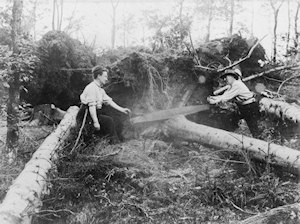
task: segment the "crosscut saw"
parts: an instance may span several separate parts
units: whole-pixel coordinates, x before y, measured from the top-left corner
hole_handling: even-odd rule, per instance
[[[195,105],[169,109],[156,111],[131,118],[130,117],[130,122],[133,124],[156,121],[165,120],[175,116],[182,115],[186,115],[196,113],[202,111],[204,111],[209,110],[210,106],[208,104],[204,104],[202,105]]]

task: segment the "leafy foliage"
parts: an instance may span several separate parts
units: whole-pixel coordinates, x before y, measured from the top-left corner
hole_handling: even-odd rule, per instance
[[[34,71],[39,62],[39,60],[36,54],[36,45],[32,40],[22,37],[18,43],[19,47],[19,53],[14,55],[7,45],[0,45],[0,68],[1,70],[0,77],[8,82],[10,82],[12,78],[11,73],[12,75],[12,68],[14,68],[14,71],[19,73],[20,80],[22,83],[27,82],[32,80],[33,78]]]
[[[162,16],[152,11],[146,11],[147,20],[147,24],[150,29],[154,29],[155,34],[153,36],[151,41],[152,43],[152,47],[153,51],[158,51],[160,52],[166,50],[184,49],[185,47],[184,39],[189,36],[190,29],[192,22],[190,17],[186,15],[181,17],[177,15]]]

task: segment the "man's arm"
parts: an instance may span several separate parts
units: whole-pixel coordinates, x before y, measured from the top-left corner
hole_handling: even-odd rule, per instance
[[[93,105],[89,106],[89,112],[91,117],[93,121],[93,125],[96,130],[100,130],[100,126],[97,115],[96,109],[96,105]]]
[[[111,100],[109,103],[110,106],[119,111],[126,114],[128,114],[132,111],[130,109],[121,107],[115,103],[115,102]]]
[[[230,100],[237,96],[238,96],[239,92],[239,90],[237,86],[235,85],[233,86],[229,89],[225,91],[222,95],[218,96],[211,96],[208,98],[208,102],[211,104],[216,104],[220,102],[225,102]]]

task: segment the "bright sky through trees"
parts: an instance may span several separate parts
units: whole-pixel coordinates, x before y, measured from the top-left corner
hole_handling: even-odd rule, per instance
[[[87,43],[95,42],[95,48],[109,48],[111,44],[112,10],[111,0],[64,0],[64,12],[62,26],[63,29],[71,23],[77,26],[77,30],[72,29],[71,36]],[[126,46],[139,45],[143,43],[147,43],[148,38],[153,34],[153,30],[149,30],[146,25],[145,16],[145,10],[153,10],[162,15],[169,15],[173,13],[179,13],[177,6],[179,1],[163,0],[120,0],[117,10],[117,22],[116,47],[120,46],[124,46],[122,27],[126,22],[130,24],[126,38]],[[272,12],[268,0],[260,1],[237,1],[241,6],[236,7],[236,11],[234,19],[234,25],[233,29],[234,33],[240,32],[244,36],[249,36],[253,25],[253,30],[254,36],[260,38],[266,35],[268,36],[261,42],[269,53],[271,49],[273,22]],[[198,43],[203,40],[206,31],[205,27],[207,18],[199,12],[194,12],[195,4],[195,0],[184,0],[183,14],[187,14],[193,16],[193,20],[192,35],[194,43]],[[53,5],[51,0],[38,1],[38,16],[36,25],[37,37],[38,38],[51,29],[52,13],[52,9]],[[212,21],[211,34],[211,39],[227,36],[228,22],[225,18],[218,18]],[[284,4],[279,12],[278,31],[279,36],[287,32],[287,20],[288,22],[287,4]],[[295,12],[294,2],[291,2],[292,16]],[[27,9],[27,14],[30,10],[31,4],[24,4]],[[252,25],[251,19],[253,15],[254,20]]]

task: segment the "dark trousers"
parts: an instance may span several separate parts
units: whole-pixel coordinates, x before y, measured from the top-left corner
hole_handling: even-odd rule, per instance
[[[239,105],[238,103],[238,107],[241,114],[241,118],[244,118],[248,126],[251,133],[254,138],[260,138],[261,132],[261,131],[258,126],[258,120],[260,116],[259,110],[259,106],[257,102],[255,102],[245,105]]]
[[[92,132],[98,136],[102,137],[106,137],[110,140],[108,141],[113,144],[118,143],[124,139],[120,139],[119,136],[122,137],[122,129],[119,124],[118,127],[118,132],[116,131],[116,127],[114,119],[110,116],[102,113],[101,109],[96,109],[98,119],[100,126],[100,130],[98,131],[94,129],[93,125],[93,121],[90,115],[89,111],[88,106],[84,105],[81,105],[76,119],[77,120],[77,124],[81,125],[84,117],[85,112],[87,109],[87,116],[85,124],[85,129],[86,127],[87,132]],[[87,133],[87,135],[91,135],[93,133]]]

